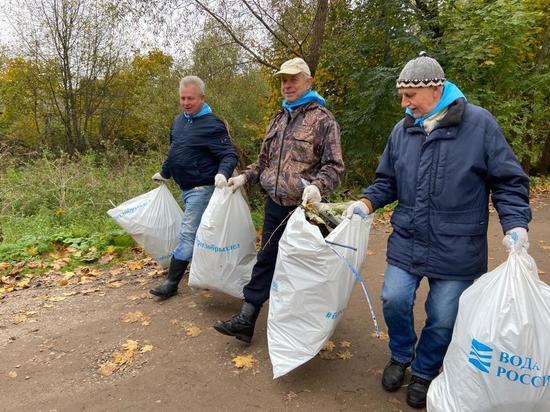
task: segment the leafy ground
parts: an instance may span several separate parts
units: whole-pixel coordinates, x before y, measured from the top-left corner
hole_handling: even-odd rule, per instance
[[[192,291],[185,285],[176,297],[162,303],[150,296],[147,290],[161,280],[163,272],[137,248],[123,260],[114,248],[103,251],[92,266],[87,266],[78,248],[63,245],[30,260],[0,264],[0,404],[5,411],[38,410],[72,411],[77,410],[303,410],[332,411],[336,410],[407,411],[404,389],[392,394],[382,391],[380,377],[388,356],[386,334],[380,340],[372,335],[373,329],[367,306],[359,288],[355,288],[349,306],[329,345],[312,361],[278,380],[273,381],[267,349],[265,308],[260,316],[255,338],[249,347],[234,339],[220,335],[210,327],[216,319],[226,319],[239,309],[239,301],[211,291]],[[550,284],[550,195],[543,193],[533,199],[534,221],[530,229],[531,253],[539,267],[541,279]],[[381,221],[371,233],[367,262],[362,272],[373,297],[379,296],[385,262],[385,250],[389,227]],[[490,222],[490,268],[496,267],[505,258],[498,221],[493,211]],[[424,281],[419,292],[416,317],[418,329],[424,323],[423,302],[427,291]],[[383,328],[383,320],[378,299],[374,299],[376,313]],[[21,276],[25,273],[34,273],[42,276]]]

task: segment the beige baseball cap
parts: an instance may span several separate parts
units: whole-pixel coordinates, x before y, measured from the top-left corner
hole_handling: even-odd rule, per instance
[[[279,76],[283,74],[287,74],[292,75],[297,74],[302,72],[309,76],[311,76],[310,70],[306,62],[301,58],[293,58],[283,63],[279,71],[275,73],[275,76]]]

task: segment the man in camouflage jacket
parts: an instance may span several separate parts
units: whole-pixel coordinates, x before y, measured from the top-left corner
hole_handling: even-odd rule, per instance
[[[275,74],[281,78],[281,91],[284,98],[283,107],[270,123],[257,162],[251,165],[240,175],[230,179],[227,184],[235,190],[247,183],[253,184],[259,182],[268,195],[266,200],[261,250],[258,255],[257,262],[253,268],[250,282],[243,288],[244,300],[240,313],[228,321],[218,321],[214,327],[219,332],[247,342],[252,338],[256,319],[264,302],[268,299],[278,251],[278,244],[286,225],[286,217],[301,203],[320,202],[322,197],[334,191],[341,181],[344,173],[344,167],[341,150],[339,126],[331,112],[325,106],[325,100],[311,88],[313,81],[309,68],[303,59],[296,58],[283,63],[280,71]]]

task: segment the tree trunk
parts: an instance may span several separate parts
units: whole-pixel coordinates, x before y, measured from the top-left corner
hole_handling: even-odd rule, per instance
[[[311,71],[312,75],[314,75],[316,71],[319,62],[324,36],[325,26],[327,21],[329,9],[328,0],[318,0],[317,9],[312,28],[312,38],[306,59]]]

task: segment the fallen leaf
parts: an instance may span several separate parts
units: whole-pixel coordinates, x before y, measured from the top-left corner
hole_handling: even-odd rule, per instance
[[[44,266],[42,262],[40,261],[31,261],[27,263],[27,267],[30,269],[32,269],[43,268]]]
[[[256,361],[253,356],[253,355],[249,354],[251,355],[247,355],[237,356],[231,360],[233,362],[235,367],[240,369],[244,368],[247,369],[253,367]]]
[[[333,341],[329,340],[322,346],[321,351],[333,351],[336,347],[336,346]]]
[[[128,297],[128,300],[130,300],[134,301],[140,299],[147,299],[149,296],[150,295],[146,293],[142,293],[138,295],[132,295]]]
[[[337,353],[338,358],[339,358],[343,360],[347,360],[352,358],[353,356],[353,354],[348,350],[344,351],[342,351]]]
[[[18,288],[28,288],[30,285],[30,279],[26,278],[27,279],[23,279],[15,283]]]
[[[126,270],[125,268],[121,267],[120,268],[112,269],[108,272],[112,275],[115,276],[117,276],[125,272]]]
[[[540,247],[545,250],[550,250],[550,246],[542,245]]]
[[[351,347],[351,342],[344,340],[343,339],[340,343],[340,346],[343,348],[347,348]]]
[[[389,339],[389,338],[388,334],[382,331],[380,331],[380,336],[378,336],[377,337],[376,332],[372,332],[371,335],[371,337],[377,338],[383,341],[388,341]]]
[[[213,295],[210,291],[206,291],[206,290],[201,292],[202,296],[208,299],[213,297]]]
[[[284,394],[283,399],[285,401],[289,401],[293,400],[293,399],[298,397],[298,396],[295,392],[291,391],[287,392],[289,393]]]
[[[101,264],[106,264],[108,263],[116,257],[116,255],[108,253],[102,255],[99,260],[98,263]]]
[[[123,322],[126,323],[135,323],[135,322],[143,320],[145,317],[142,311],[137,311],[135,312],[130,312],[126,314],[123,318]]]
[[[55,270],[59,270],[64,267],[69,263],[70,263],[71,259],[67,257],[63,257],[65,258],[58,259],[51,263],[52,268]]]
[[[132,351],[137,349],[139,346],[139,345],[138,341],[134,340],[127,340],[125,344],[121,345],[124,349]]]
[[[115,363],[111,361],[106,361],[108,362],[103,363],[98,370],[98,372],[104,376],[111,376],[117,368],[118,367]]]
[[[68,285],[68,280],[66,279],[62,279],[58,281],[58,285],[60,286],[64,286]]]
[[[11,265],[9,263],[5,262],[0,262],[0,271],[3,271],[11,267]]]
[[[374,255],[375,253],[375,252],[371,250],[367,250],[367,255],[370,256]]]
[[[119,288],[124,285],[124,283],[120,281],[115,281],[107,283],[107,287],[112,288]]]
[[[128,269],[132,271],[139,270],[143,268],[143,263],[140,261],[130,261],[132,262],[128,262],[127,265]]]
[[[197,326],[193,324],[192,324],[185,326],[186,335],[192,337],[196,337],[200,335],[201,333],[201,329]]]
[[[56,296],[48,298],[49,301],[55,302],[59,302],[64,300],[67,298],[64,296]]]
[[[150,344],[146,344],[140,349],[140,353],[144,353],[152,351],[154,347]]]
[[[151,322],[149,321],[151,320],[145,320],[140,323],[144,326],[149,326]]]
[[[13,315],[13,323],[15,324],[19,324],[25,322],[27,319],[27,315],[24,313],[17,313]]]
[[[8,374],[9,377],[12,378],[16,378],[18,376],[17,373],[18,372],[12,371],[11,370]]]

